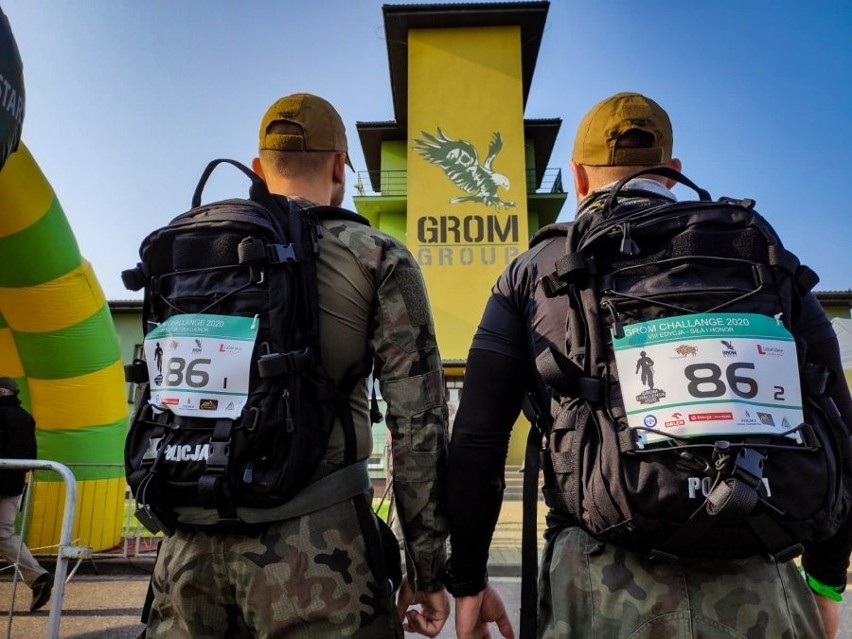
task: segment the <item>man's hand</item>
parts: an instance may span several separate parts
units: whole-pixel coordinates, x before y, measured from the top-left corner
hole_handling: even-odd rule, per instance
[[[397,610],[405,632],[415,632],[428,637],[435,637],[440,633],[449,615],[450,608],[449,597],[446,591],[442,590],[432,593],[421,592],[413,593],[408,579],[403,579],[397,599]],[[419,605],[420,609],[409,609],[410,605]]]
[[[497,592],[489,583],[484,590],[476,595],[459,597],[456,600],[455,615],[455,624],[458,639],[493,639],[487,624],[491,622],[496,623],[501,635],[507,639],[514,639],[515,635],[503,601]]]
[[[827,639],[835,639],[839,626],[839,615],[840,607],[838,603],[826,597],[814,593],[814,597],[825,629]]]

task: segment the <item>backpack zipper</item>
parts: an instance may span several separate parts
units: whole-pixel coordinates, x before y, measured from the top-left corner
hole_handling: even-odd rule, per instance
[[[620,254],[627,256],[637,256],[640,252],[638,245],[633,241],[630,235],[630,223],[625,221],[620,227],[622,238],[620,246]]]

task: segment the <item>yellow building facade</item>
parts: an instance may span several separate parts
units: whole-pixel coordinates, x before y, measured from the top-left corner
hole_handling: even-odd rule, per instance
[[[357,123],[368,170],[358,175],[354,207],[377,227],[401,239],[415,256],[424,274],[435,319],[438,342],[445,366],[451,415],[455,412],[462,389],[465,358],[491,288],[506,266],[527,247],[532,232],[555,219],[566,199],[559,171],[546,168],[561,120],[524,120],[524,109],[546,20],[548,1],[494,4],[383,6],[391,76],[395,120]],[[511,445],[509,463],[521,464],[525,428],[517,428]]]

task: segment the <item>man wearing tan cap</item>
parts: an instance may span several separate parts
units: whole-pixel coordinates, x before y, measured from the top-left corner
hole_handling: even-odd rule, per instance
[[[545,639],[656,637],[823,637],[821,615],[829,638],[837,631],[838,606],[835,601],[844,588],[851,547],[849,523],[830,541],[807,548],[803,560],[811,587],[821,594],[813,596],[792,561],[776,562],[763,555],[744,559],[664,563],[593,538],[557,507],[551,507],[539,581],[537,636]],[[554,349],[567,360],[566,331],[569,304],[566,296],[546,297],[542,280],[565,254],[567,224],[541,229],[531,248],[507,267],[493,289],[467,359],[464,392],[454,423],[447,475],[447,514],[450,525],[451,556],[442,575],[445,586],[456,598],[456,627],[459,639],[480,638],[484,622],[495,622],[505,638],[513,635],[502,599],[487,581],[488,548],[501,505],[504,467],[510,433],[528,392],[543,411],[561,415],[554,400],[582,406],[582,399],[595,395],[576,386],[564,386],[561,393],[546,382],[535,361]],[[577,219],[604,205],[614,183],[643,169],[661,166],[679,170],[682,163],[672,155],[672,127],[667,113],[654,101],[637,93],[619,93],[598,103],[583,118],[577,130],[571,164],[578,201]],[[815,297],[805,297],[797,336],[809,344],[808,359],[835,372],[828,392],[851,424],[852,404],[843,377],[836,338]],[[649,207],[675,201],[672,178],[650,174],[628,182],[620,206]],[[557,485],[545,465],[545,487]],[[572,462],[568,460],[557,472],[570,474]],[[560,428],[571,430],[577,424],[560,423]],[[583,456],[583,444],[571,454]]]
[[[251,165],[273,193],[291,199],[321,220],[318,261],[320,347],[326,371],[338,385],[353,384],[347,407],[341,406],[315,479],[322,481],[361,465],[363,474],[330,495],[321,492],[316,480],[293,499],[310,493],[307,513],[281,520],[265,520],[265,513],[257,513],[258,525],[248,532],[189,535],[163,546],[154,577],[155,598],[148,623],[148,637],[183,637],[402,638],[404,629],[435,637],[449,614],[449,598],[436,575],[445,561],[446,522],[440,503],[448,437],[442,369],[429,302],[418,264],[400,241],[373,228],[355,213],[339,210],[329,218],[318,205],[339,205],[343,199],[347,166],[351,167],[344,124],[332,104],[317,96],[303,93],[282,97],[269,107],[261,121],[258,156]],[[387,404],[385,422],[392,436],[393,486],[409,569],[396,601],[376,565],[377,530],[369,514],[371,489],[365,466],[373,445],[367,376],[372,372]],[[384,545],[385,558],[399,566],[399,546],[395,539]],[[198,583],[209,576],[211,584]]]
[[[255,158],[252,168],[272,185],[279,185],[289,193],[283,194],[311,200],[317,204],[330,204],[338,207],[343,201],[345,181],[344,163],[351,169],[352,165],[348,155],[348,145],[344,125],[339,115],[331,104],[322,98],[309,94],[301,93],[281,98],[268,108],[261,122],[259,138],[260,158]],[[331,176],[327,175],[329,168],[334,172]]]

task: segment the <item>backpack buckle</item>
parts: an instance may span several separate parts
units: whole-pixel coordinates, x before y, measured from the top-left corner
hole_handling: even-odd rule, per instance
[[[231,442],[230,438],[223,442],[211,441],[209,445],[210,449],[209,455],[206,461],[206,469],[214,474],[220,475],[224,473],[227,467],[229,454],[229,447]]]
[[[772,554],[772,556],[777,563],[784,563],[799,556],[804,552],[804,548],[802,544],[793,544],[793,545]]]
[[[266,245],[267,255],[271,263],[281,263],[294,262],[298,261],[294,247],[292,243],[290,244],[270,244]]]
[[[744,481],[752,488],[756,489],[762,484],[763,470],[763,464],[766,456],[751,448],[742,448],[736,458],[733,472],[733,476]]]
[[[230,452],[232,421],[227,419],[219,419],[215,425],[209,443],[209,455],[206,461],[206,468],[205,473],[217,475],[224,475],[227,469]]]

